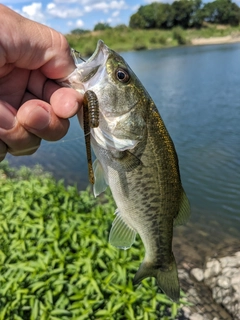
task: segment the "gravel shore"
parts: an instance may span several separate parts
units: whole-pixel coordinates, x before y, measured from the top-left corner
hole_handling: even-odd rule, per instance
[[[173,249],[177,259],[179,276],[181,287],[186,295],[186,299],[190,304],[190,306],[184,306],[178,318],[180,320],[240,320],[240,250],[238,230],[221,224],[213,221],[209,221],[205,225],[202,220],[199,224],[190,222],[186,225],[175,229],[175,234],[173,244]]]

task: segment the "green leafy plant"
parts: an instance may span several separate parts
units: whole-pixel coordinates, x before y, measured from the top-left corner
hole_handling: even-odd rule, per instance
[[[184,33],[182,28],[178,27],[174,28],[173,29],[173,38],[177,41],[178,45],[183,45],[187,44],[187,40]]]
[[[113,248],[108,242],[108,235],[113,218],[114,202],[109,194],[98,199],[94,198],[90,190],[80,192],[73,186],[65,187],[63,181],[57,182],[49,175],[43,173],[39,166],[31,170],[24,168],[17,171],[9,168],[6,163],[1,163],[0,169],[0,319],[32,320],[99,319],[174,319],[178,312],[179,305],[172,302],[163,294],[159,293],[154,279],[145,279],[138,288],[133,288],[132,279],[144,254],[144,250],[139,238],[130,250],[124,251]]]

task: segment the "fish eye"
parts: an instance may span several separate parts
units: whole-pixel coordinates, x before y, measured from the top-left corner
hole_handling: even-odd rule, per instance
[[[122,82],[127,83],[130,78],[129,74],[126,70],[122,69],[118,68],[120,69],[117,69],[116,74],[117,79]]]

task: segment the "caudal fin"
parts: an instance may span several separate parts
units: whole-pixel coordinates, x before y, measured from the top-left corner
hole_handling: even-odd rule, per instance
[[[145,278],[154,276],[157,280],[157,284],[161,289],[169,298],[175,302],[179,302],[180,293],[180,289],[178,277],[177,268],[174,256],[173,255],[173,259],[168,271],[162,271],[159,269],[154,268],[151,264],[148,263],[143,261],[141,265],[134,278],[133,283],[137,284]]]

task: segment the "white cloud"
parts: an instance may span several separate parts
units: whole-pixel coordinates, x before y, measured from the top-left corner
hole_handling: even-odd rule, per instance
[[[118,10],[122,9],[126,9],[127,7],[126,3],[124,3],[126,2],[122,0],[120,1],[111,1],[110,4],[110,8],[113,9],[120,9]]]
[[[42,3],[36,3],[38,2],[34,3],[36,2],[32,3],[32,4],[27,6],[23,6],[22,10],[24,13],[30,15],[28,16],[33,16],[39,13],[40,10],[41,12],[42,7]]]
[[[54,17],[65,19],[68,18],[76,18],[82,16],[83,14],[82,10],[81,10],[78,8],[70,8],[63,6],[58,6],[54,3],[49,3],[47,6],[47,13]]]
[[[85,6],[85,12],[92,12],[90,11],[98,10],[106,12],[108,11],[108,7],[107,3],[103,2],[100,2],[95,4],[88,6],[90,5]]]
[[[124,0],[116,1],[114,0],[109,2],[107,1],[100,1],[102,2],[96,1],[91,1],[92,3],[85,6],[84,8],[85,12],[98,11],[102,11],[106,13],[110,10],[118,10],[127,9],[128,7],[125,2]],[[84,2],[86,1],[81,1]]]
[[[79,18],[76,22],[76,27],[81,28],[84,26],[84,22],[80,19]]]
[[[48,10],[52,10],[50,9],[56,8],[56,7],[55,3],[48,3],[46,7],[47,9]]]
[[[112,17],[116,17],[119,16],[120,12],[119,11],[115,11],[112,13]]]
[[[32,20],[48,25],[63,33],[71,27],[82,28],[83,26],[90,29],[94,26],[94,19],[98,23],[100,19],[104,19],[105,22],[112,23],[121,23],[127,14],[132,14],[132,7],[134,4],[126,0],[44,0],[3,0],[6,1],[11,1],[11,3],[23,1],[23,6],[16,8],[15,6],[14,10],[26,17]]]
[[[21,14],[26,17],[32,20],[37,21],[43,23],[45,22],[45,18],[43,13],[42,10],[42,3],[38,2],[33,2],[33,3],[29,5],[23,6],[21,12],[20,10],[20,14]]]
[[[84,10],[87,14],[87,12],[91,12],[92,10],[91,6],[85,6]]]

